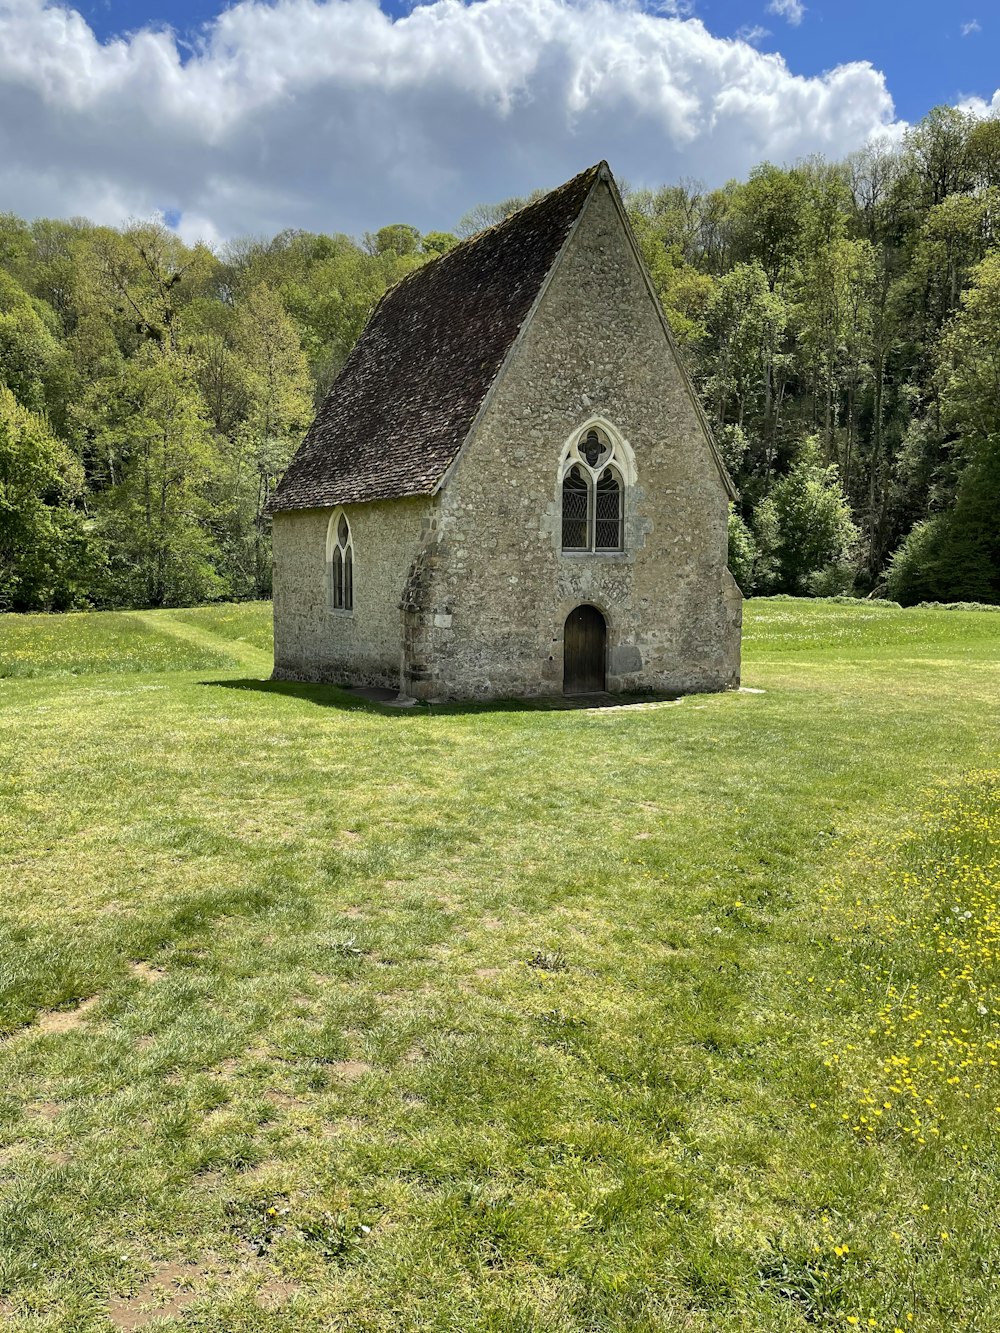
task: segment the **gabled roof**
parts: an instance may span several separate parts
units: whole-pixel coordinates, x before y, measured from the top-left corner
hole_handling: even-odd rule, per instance
[[[486,396],[543,287],[596,181],[609,169],[601,162],[503,221],[414,272],[382,296],[307,435],[268,503],[268,511],[322,507],[432,493],[458,454]]]

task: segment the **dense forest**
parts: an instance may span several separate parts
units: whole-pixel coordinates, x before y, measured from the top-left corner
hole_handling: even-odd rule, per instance
[[[876,143],[840,164],[813,158],[786,170],[767,164],[711,192],[690,183],[624,194],[647,263],[741,495],[730,522],[730,563],[745,592],[874,593],[905,601],[1000,601],[1000,123],[939,107],[896,144]],[[166,605],[269,595],[270,549],[263,504],[375,303],[389,284],[525,202],[514,199],[473,209],[451,232],[422,233],[398,223],[358,239],[298,232],[233,241],[219,255],[152,222],[111,229],[82,220],[29,222],[0,214],[0,610]]]

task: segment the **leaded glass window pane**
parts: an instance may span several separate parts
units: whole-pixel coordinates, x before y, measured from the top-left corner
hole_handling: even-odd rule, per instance
[[[344,609],[344,558],[342,552],[338,546],[333,552],[333,605],[335,609]]]
[[[344,600],[343,605],[344,609],[349,610],[353,608],[353,555],[352,550],[349,546],[344,555]]]
[[[586,550],[589,546],[588,532],[589,522],[589,501],[590,489],[589,484],[578,466],[574,466],[563,481],[562,502],[562,545],[564,550]]]
[[[606,468],[598,478],[596,491],[595,534],[595,550],[618,550],[622,548],[622,492],[619,479],[611,468]]]
[[[342,513],[339,521],[338,528],[338,541],[342,547],[346,547],[349,539],[349,530],[346,518]]]

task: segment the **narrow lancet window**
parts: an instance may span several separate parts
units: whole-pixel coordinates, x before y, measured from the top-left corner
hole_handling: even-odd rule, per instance
[[[597,481],[596,490],[595,549],[599,551],[616,551],[622,549],[622,486],[616,473],[609,467],[602,472]]]
[[[332,604],[335,609],[344,609],[344,558],[342,550],[338,547],[333,552],[333,595]]]
[[[330,610],[349,611],[353,609],[353,544],[350,526],[345,514],[341,511],[331,518],[327,539],[327,555]]]
[[[562,545],[564,550],[586,550],[589,546],[590,503],[591,482],[578,466],[573,466],[564,478],[562,492]]]

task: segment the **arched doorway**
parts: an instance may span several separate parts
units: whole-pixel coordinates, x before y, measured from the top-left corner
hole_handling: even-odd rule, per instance
[[[607,630],[605,620],[601,612],[591,605],[581,605],[574,609],[566,619],[564,630],[564,694],[603,692],[606,688],[606,650]]]

